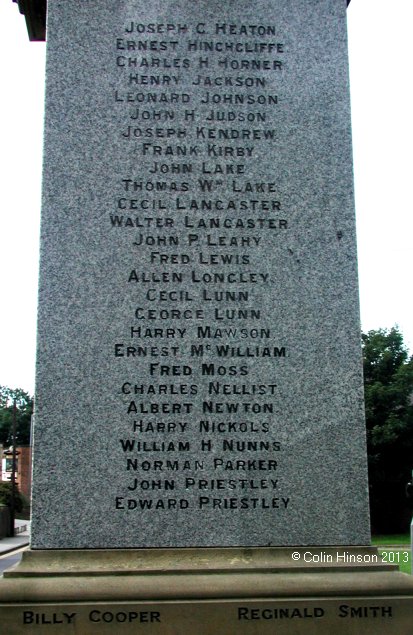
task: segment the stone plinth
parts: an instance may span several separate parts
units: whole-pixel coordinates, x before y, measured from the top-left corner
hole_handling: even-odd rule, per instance
[[[409,635],[411,630],[413,582],[410,577],[396,571],[397,567],[384,563],[374,548],[334,547],[322,549],[310,546],[292,551],[286,548],[169,550],[51,551],[25,553],[22,564],[14,571],[9,571],[2,585],[1,620],[11,635],[27,632],[43,634],[46,627],[50,633],[89,635],[100,633],[134,633],[141,628],[150,633],[168,635],[178,632],[212,635],[219,631],[227,635],[281,633],[328,635],[332,632],[342,635],[357,632],[385,635]]]

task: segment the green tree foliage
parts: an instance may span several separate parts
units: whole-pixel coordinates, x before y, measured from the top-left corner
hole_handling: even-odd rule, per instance
[[[10,507],[11,505],[12,487],[11,483],[7,482],[0,482],[0,504]],[[18,490],[16,485],[15,489],[14,506],[15,512],[21,512],[23,508],[24,504],[24,500],[22,496]]]
[[[413,465],[413,357],[409,357],[402,335],[396,327],[389,330],[383,329],[370,331],[362,336],[363,346],[365,398],[369,470],[371,516],[373,533],[394,533],[408,530],[411,513],[405,497],[405,487],[411,476]]]
[[[14,401],[16,401],[16,439],[17,445],[28,445],[30,442],[30,432],[31,418],[33,411],[33,397],[21,389],[11,389],[4,386],[0,386],[0,443],[4,446],[10,446],[12,442],[12,430]]]

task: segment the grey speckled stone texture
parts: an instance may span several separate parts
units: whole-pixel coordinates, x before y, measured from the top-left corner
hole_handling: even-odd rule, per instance
[[[348,83],[345,0],[163,0],[49,0],[43,217],[42,224],[33,501],[32,547],[37,549],[368,544],[369,532]]]

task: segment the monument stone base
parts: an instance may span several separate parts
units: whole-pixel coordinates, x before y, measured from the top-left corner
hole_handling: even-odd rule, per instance
[[[411,635],[413,618],[413,578],[398,571],[397,566],[385,563],[374,547],[312,547],[104,550],[68,550],[26,551],[17,567],[6,572],[0,583],[0,621],[7,635],[51,633],[85,635],[143,632],[164,635],[235,635],[298,634],[373,635]]]

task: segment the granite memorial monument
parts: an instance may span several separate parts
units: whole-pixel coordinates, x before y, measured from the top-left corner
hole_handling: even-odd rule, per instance
[[[11,633],[30,632],[82,633],[133,632],[139,627],[151,633],[299,633],[353,633],[355,622],[367,632],[407,634],[412,614],[412,584],[381,560],[370,545],[353,191],[345,0],[164,0],[48,0],[47,37],[47,80],[41,247],[31,549],[17,571],[8,573],[3,591],[10,606],[18,584],[24,583],[23,607],[4,609]]]

